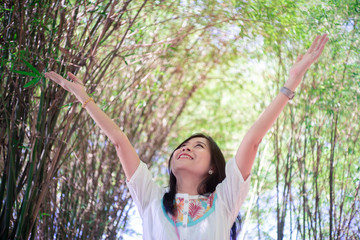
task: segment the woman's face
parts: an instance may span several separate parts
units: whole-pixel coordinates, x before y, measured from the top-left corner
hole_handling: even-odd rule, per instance
[[[186,142],[180,146],[180,148],[174,151],[171,161],[171,169],[175,176],[176,177],[183,175],[183,173],[187,174],[191,173],[200,178],[204,178],[210,173],[208,173],[211,168],[211,156],[209,143],[207,139],[200,137],[195,137]]]

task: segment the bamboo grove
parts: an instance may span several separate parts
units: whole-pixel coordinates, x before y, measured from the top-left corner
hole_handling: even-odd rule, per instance
[[[358,1],[211,1],[133,1],[76,0],[58,1],[5,1],[0,8],[1,79],[0,98],[0,183],[1,239],[122,239],[122,234],[133,231],[128,228],[129,214],[132,204],[122,169],[113,146],[73,97],[44,77],[44,72],[52,70],[65,75],[68,70],[81,78],[94,99],[128,136],[142,160],[157,173],[156,179],[167,179],[162,174],[171,147],[193,132],[203,131],[213,136],[222,146],[227,157],[231,157],[241,139],[241,135],[276,93],[286,77],[287,71],[299,52],[304,50],[316,34],[327,31],[332,38],[322,58],[309,72],[295,99],[286,109],[261,145],[252,176],[252,189],[242,211],[243,227],[239,236],[243,239],[359,239],[360,133],[360,81],[359,18],[360,6]],[[252,66],[260,63],[266,68],[261,72]],[[264,82],[254,83],[250,77],[256,75]]]

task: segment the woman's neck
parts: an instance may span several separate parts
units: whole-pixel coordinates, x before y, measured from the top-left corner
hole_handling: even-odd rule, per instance
[[[177,193],[185,193],[191,195],[199,195],[198,190],[198,186],[201,184],[202,180],[188,177],[182,177],[178,179],[177,180],[177,185],[176,187]]]

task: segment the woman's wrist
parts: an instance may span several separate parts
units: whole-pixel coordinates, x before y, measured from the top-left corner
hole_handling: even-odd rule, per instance
[[[295,91],[297,87],[300,82],[298,83],[293,79],[290,78],[285,82],[284,87],[285,87],[294,92],[295,92]]]

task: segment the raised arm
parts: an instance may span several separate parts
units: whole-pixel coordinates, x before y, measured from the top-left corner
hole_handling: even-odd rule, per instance
[[[246,134],[239,147],[236,154],[236,162],[245,180],[250,174],[259,144],[267,132],[271,127],[289,100],[288,96],[280,92],[271,103],[259,117]],[[308,68],[318,59],[321,54],[328,39],[326,34],[321,36],[317,36],[311,46],[305,54],[298,57],[295,63],[291,68],[289,73],[289,77],[284,86],[285,87],[293,92],[299,84]]]
[[[127,137],[120,129],[91,99],[88,95],[81,80],[78,79],[74,74],[68,73],[69,78],[74,81],[72,82],[67,80],[63,78],[58,74],[54,72],[49,72],[44,75],[50,79],[62,86],[66,90],[74,94],[77,98],[82,104],[86,103],[85,107],[88,112],[97,124],[104,132],[109,138],[116,148],[117,154],[120,160],[126,176],[128,180],[130,179],[136,170],[140,162],[139,158],[135,150],[129,141]]]

